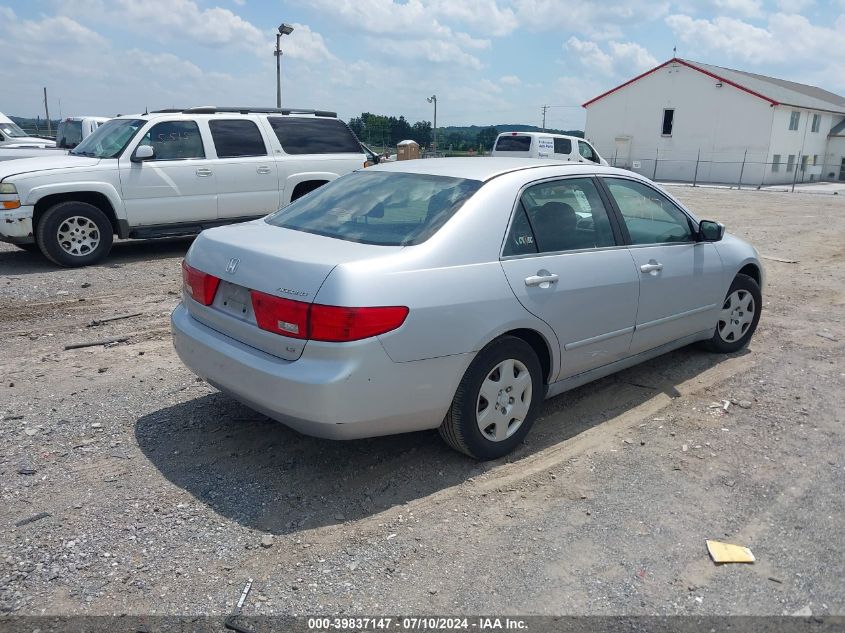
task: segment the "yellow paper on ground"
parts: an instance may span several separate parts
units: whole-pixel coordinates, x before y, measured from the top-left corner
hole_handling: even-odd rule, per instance
[[[715,563],[755,563],[755,557],[749,548],[742,546],[720,542],[713,540],[706,540],[708,551],[711,557]]]

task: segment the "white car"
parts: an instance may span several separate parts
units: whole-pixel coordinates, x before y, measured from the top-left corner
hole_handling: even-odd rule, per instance
[[[353,132],[331,111],[200,107],[183,110],[164,110],[142,115],[121,116],[104,123],[67,155],[0,162],[0,239],[30,249],[36,247],[54,263],[64,266],[85,266],[102,259],[111,249],[114,235],[125,239],[197,234],[205,228],[264,216],[339,176],[364,166],[367,158]]]
[[[491,154],[494,157],[529,158],[551,159],[572,162],[607,166],[608,164],[588,141],[578,137],[540,132],[505,132],[498,135]]]
[[[49,139],[30,136],[9,118],[0,112],[0,148],[36,148],[55,147],[56,142]]]

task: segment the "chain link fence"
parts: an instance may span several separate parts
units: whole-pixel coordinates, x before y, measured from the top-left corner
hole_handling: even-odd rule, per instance
[[[805,154],[775,155],[771,161],[766,154],[741,149],[733,152],[694,152],[690,153],[672,152],[658,150],[636,156],[620,157],[618,151],[611,151],[602,154],[610,165],[632,170],[656,181],[701,184],[722,184],[739,187],[757,188],[773,185],[792,185],[816,182],[845,182],[845,157],[838,162],[830,161],[824,163],[825,156]]]

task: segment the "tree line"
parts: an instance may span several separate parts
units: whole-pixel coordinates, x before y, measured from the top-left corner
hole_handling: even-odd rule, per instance
[[[349,125],[360,141],[368,145],[383,148],[394,146],[404,140],[414,140],[423,148],[430,148],[433,140],[433,129],[430,121],[418,121],[412,124],[402,116],[396,117],[365,112],[349,120]],[[437,136],[438,152],[466,152],[471,150],[481,152],[490,151],[500,131],[528,131],[543,131],[539,127],[519,124],[515,125],[503,125],[497,126],[439,127]],[[546,132],[583,137],[583,132],[579,130],[564,130],[550,129]]]

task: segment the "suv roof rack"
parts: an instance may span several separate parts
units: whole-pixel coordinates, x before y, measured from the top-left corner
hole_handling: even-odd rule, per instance
[[[294,114],[311,114],[315,116],[337,118],[337,112],[309,109],[287,108],[236,107],[200,106],[201,107],[183,108],[170,108],[151,111],[151,113],[174,113],[197,114],[232,113],[248,114],[252,113],[289,115]]]

